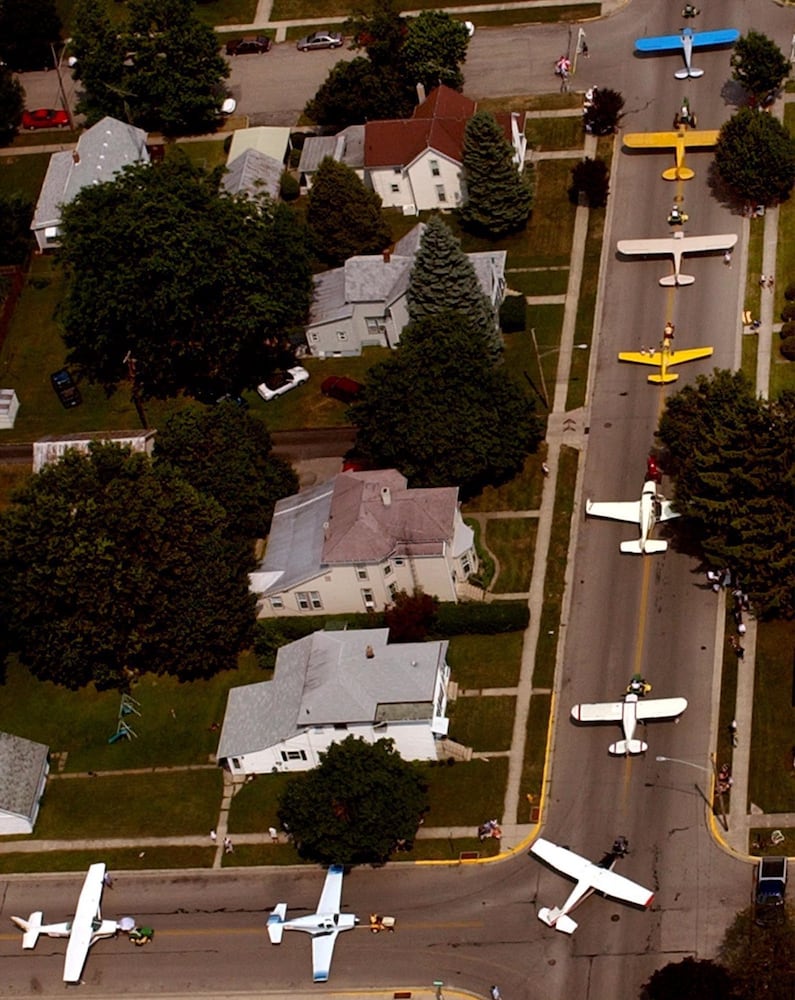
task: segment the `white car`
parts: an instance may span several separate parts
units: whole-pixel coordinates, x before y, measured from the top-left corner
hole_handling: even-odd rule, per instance
[[[309,372],[301,366],[296,366],[285,371],[279,371],[269,375],[265,381],[257,386],[257,392],[265,401],[269,401],[289,391],[309,379]]]

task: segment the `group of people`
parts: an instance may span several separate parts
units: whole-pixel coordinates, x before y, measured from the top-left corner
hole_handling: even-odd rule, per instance
[[[478,829],[478,837],[481,842],[489,838],[501,839],[501,829],[497,820],[495,819],[491,819],[482,824]]]
[[[721,767],[718,774],[717,790],[720,794],[724,794],[730,791],[733,784],[733,779],[731,775],[731,770],[728,764],[724,763]]]
[[[685,19],[690,19],[700,14],[700,10],[690,3],[686,3],[682,11],[682,17]]]
[[[772,290],[775,284],[775,280],[773,275],[767,276],[765,274],[761,274],[759,280],[759,284],[760,288],[766,288]]]

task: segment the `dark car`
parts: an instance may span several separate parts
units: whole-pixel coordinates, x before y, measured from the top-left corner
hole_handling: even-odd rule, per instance
[[[39,108],[39,109],[23,111],[21,124],[24,129],[30,130],[69,127],[70,121],[67,112],[59,109]]]
[[[64,408],[72,408],[81,404],[82,398],[80,392],[68,370],[64,368],[51,374],[50,379],[54,390],[58,396]]]
[[[321,384],[321,394],[342,402],[350,404],[357,400],[361,393],[363,387],[360,383],[350,378],[343,376],[327,376]]]
[[[271,38],[263,36],[245,38],[229,41],[226,45],[226,54],[232,56],[250,54],[267,53],[271,48],[273,43]]]

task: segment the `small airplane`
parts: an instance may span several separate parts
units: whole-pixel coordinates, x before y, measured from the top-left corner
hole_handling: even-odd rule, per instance
[[[550,927],[567,934],[572,934],[578,925],[568,914],[595,891],[612,898],[648,908],[653,901],[654,893],[640,885],[612,871],[616,861],[627,853],[629,847],[624,837],[617,839],[612,848],[598,863],[594,863],[561,846],[540,838],[531,846],[531,852],[555,869],[572,878],[576,879],[577,883],[562,907],[542,908],[538,910],[538,918]]]
[[[684,27],[678,35],[655,36],[637,39],[635,43],[636,52],[651,53],[681,51],[684,57],[685,67],[676,71],[674,75],[678,79],[697,78],[703,76],[704,70],[692,67],[692,53],[694,49],[733,44],[738,40],[740,33],[737,29],[721,29],[703,32],[694,32],[692,28]]]
[[[671,255],[673,259],[673,274],[664,276],[659,279],[659,285],[666,287],[678,287],[695,283],[695,276],[681,273],[682,258],[684,254],[730,251],[738,241],[737,234],[722,234],[707,236],[685,236],[680,230],[667,237],[617,241],[617,253],[628,256],[658,256]]]
[[[657,493],[657,483],[648,479],[644,484],[640,500],[636,502],[592,502],[589,498],[586,502],[586,514],[591,516],[635,523],[639,525],[641,533],[640,539],[621,542],[620,549],[622,553],[648,554],[666,551],[669,542],[662,540],[656,540],[649,538],[656,523],[680,516],[662,496]]]
[[[339,933],[352,929],[360,922],[356,915],[340,913],[340,908],[344,867],[339,865],[333,865],[328,870],[316,913],[309,915],[286,920],[287,903],[278,903],[267,920],[267,930],[272,944],[280,944],[284,930],[302,931],[312,935],[313,981],[317,983],[328,981],[334,946]]]
[[[90,866],[81,891],[73,920],[54,924],[42,924],[43,913],[39,911],[31,913],[28,920],[12,915],[11,920],[23,933],[23,949],[33,949],[40,934],[52,937],[68,937],[64,968],[63,981],[69,983],[79,983],[89,948],[98,940],[116,935],[120,925],[115,921],[102,919],[100,905],[106,871],[105,863],[95,863]]]
[[[624,136],[623,142],[628,148],[657,149],[673,149],[675,154],[675,166],[664,170],[662,174],[663,179],[675,181],[692,179],[696,173],[684,164],[685,152],[687,148],[698,148],[705,149],[714,147],[718,142],[719,130],[698,130],[681,128],[675,131],[640,133],[629,133]]]
[[[575,721],[588,723],[621,722],[624,732],[624,739],[611,744],[608,749],[610,754],[620,756],[643,753],[649,748],[646,742],[633,738],[637,723],[652,719],[665,719],[677,717],[683,713],[687,707],[687,700],[683,698],[676,698],[640,700],[638,694],[628,692],[622,701],[608,703],[578,704],[571,709],[571,716]]]
[[[660,368],[660,372],[650,374],[647,378],[648,382],[655,384],[666,384],[676,381],[680,375],[668,371],[669,366],[710,357],[713,353],[713,347],[702,347],[674,351],[672,345],[672,338],[665,335],[659,350],[644,352],[622,352],[617,356],[620,361],[654,366]],[[647,479],[655,477],[647,475]]]

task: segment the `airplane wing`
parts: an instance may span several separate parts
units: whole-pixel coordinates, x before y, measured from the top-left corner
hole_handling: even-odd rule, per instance
[[[590,861],[561,846],[554,844],[540,837],[531,846],[531,852],[546,862],[552,867],[566,875],[578,881],[585,878],[589,868],[595,867]]]
[[[626,255],[655,255],[672,254],[683,242],[682,238],[676,239],[671,237],[622,240],[617,242],[617,252]]]
[[[608,869],[591,864],[590,871],[584,876],[595,890],[607,896],[645,907],[649,906],[654,898],[654,893],[646,888]]]
[[[670,353],[667,362],[668,366],[705,358],[712,356],[714,349],[710,347],[698,348],[679,350]],[[628,360],[620,355],[619,359]],[[674,514],[668,514],[667,517],[671,517]],[[661,521],[667,518],[661,517]]]
[[[618,360],[636,363],[650,365],[656,367],[660,367],[662,363],[662,356],[660,351],[653,351],[655,352],[645,354],[641,352],[621,352],[618,356]]]
[[[719,130],[687,130],[681,137],[679,141],[686,147],[696,148],[701,147],[703,148],[715,146],[717,143],[719,135]]]
[[[614,702],[612,703],[596,703],[575,705],[571,710],[572,719],[582,722],[621,722],[623,715],[623,702]]]
[[[640,501],[614,502],[594,502],[586,500],[586,513],[590,516],[600,517],[637,524],[640,524]]]
[[[665,132],[628,133],[623,136],[623,144],[631,148],[649,148],[666,149],[675,147],[678,141],[681,141],[682,133],[668,131]]]
[[[671,718],[682,714],[687,707],[687,699],[677,697],[664,699],[640,699],[637,703],[637,718],[641,720]]]
[[[332,865],[328,870],[317,909],[318,914],[323,916],[340,913],[342,884],[344,867],[339,865]]]
[[[640,38],[635,41],[635,50],[641,52],[654,52],[679,51],[683,48],[682,34],[655,36]]]
[[[313,982],[326,982],[329,977],[330,966],[338,932],[334,931],[328,934],[319,934],[312,937]]]
[[[67,983],[79,982],[89,948],[93,942],[94,926],[95,919],[100,917],[100,905],[103,887],[103,879],[106,867],[104,863],[95,863],[90,866],[81,891],[72,925],[66,951],[63,980]]]
[[[709,31],[692,33],[692,43],[694,48],[730,44],[734,44],[738,39],[741,33],[736,29],[719,29]]]
[[[737,234],[714,234],[716,235],[689,236],[676,239],[676,246],[683,253],[693,253],[732,249],[737,242],[738,238]]]

